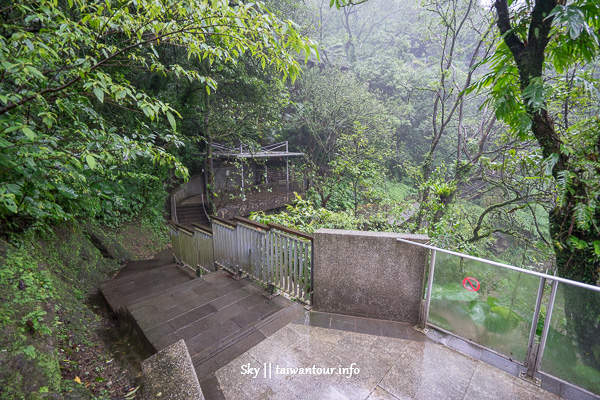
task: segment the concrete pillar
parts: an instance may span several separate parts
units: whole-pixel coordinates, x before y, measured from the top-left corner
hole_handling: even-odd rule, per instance
[[[421,243],[428,243],[429,237],[422,235],[320,229],[315,232],[313,272],[314,276],[313,310],[416,324],[419,320],[423,283],[427,259],[427,249],[398,242],[397,237]]]

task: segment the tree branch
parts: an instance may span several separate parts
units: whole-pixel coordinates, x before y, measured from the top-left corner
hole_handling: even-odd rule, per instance
[[[520,198],[516,197],[512,199],[501,203],[492,205],[482,212],[478,220],[477,224],[473,230],[473,237],[467,241],[469,242],[473,242],[490,235],[482,235],[484,236],[479,235],[479,231],[481,230],[485,216],[496,209],[501,208],[507,205],[516,202]]]
[[[525,49],[525,45],[523,43],[513,31],[510,20],[510,13],[509,15],[507,0],[496,0],[494,5],[497,11],[497,25],[505,42],[511,51],[516,61],[520,59]]]

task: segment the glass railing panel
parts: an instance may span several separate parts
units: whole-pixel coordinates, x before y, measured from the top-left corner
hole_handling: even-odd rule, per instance
[[[558,290],[552,314],[550,327],[541,365],[542,371],[574,384],[600,395],[600,293],[563,283],[559,283]]]
[[[440,252],[437,252],[431,302],[429,311],[428,322],[461,337],[486,347],[524,364],[535,307],[540,278],[516,271]]]

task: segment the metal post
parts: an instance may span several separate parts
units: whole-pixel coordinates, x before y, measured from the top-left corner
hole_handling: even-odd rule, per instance
[[[241,160],[241,185],[242,191],[244,188],[244,167],[243,160]]]
[[[215,236],[218,237],[218,233],[217,232],[216,227],[212,222],[210,219],[209,222],[213,234],[211,242],[211,244],[213,252],[213,266],[212,264],[213,271],[217,271],[219,268],[217,262],[218,254],[218,247],[217,240],[215,240]]]
[[[176,205],[177,201],[175,197],[176,196],[172,196],[173,212],[172,219],[177,223],[179,222],[177,216],[177,209]]]
[[[315,240],[311,241],[311,250],[310,271],[310,307],[314,306],[314,300],[313,296],[314,292],[314,258],[315,260],[314,253],[315,253],[314,248]]]
[[[436,255],[436,251],[432,250],[431,258],[430,262],[428,280],[426,291],[426,297],[424,311],[420,316],[420,319],[418,327],[423,333],[427,333],[428,329],[426,327],[429,311],[431,299],[432,291],[433,280],[435,267]]]
[[[290,188],[289,181],[289,157],[286,156],[286,178],[287,190],[289,193]],[[287,147],[287,144],[286,145]]]
[[[286,156],[286,181],[287,189],[288,193],[290,189],[289,178],[289,158],[290,157]],[[288,145],[288,141],[285,141],[285,152],[288,153],[289,151]]]
[[[546,280],[547,279],[541,276],[537,296],[534,314],[530,330],[529,339],[525,363],[525,367],[527,368],[526,373],[520,373],[520,377],[524,379],[538,384],[534,377],[535,371],[535,363],[539,349],[539,344],[535,342],[537,327],[539,320],[543,296]]]
[[[550,327],[552,315],[558,288],[559,282],[555,280],[552,285],[552,289],[544,323],[544,325],[540,341],[539,348],[535,364],[535,371],[538,371],[541,363],[547,339],[548,334]]]

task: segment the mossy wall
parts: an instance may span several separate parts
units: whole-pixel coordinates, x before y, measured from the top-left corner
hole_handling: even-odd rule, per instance
[[[107,398],[101,394],[93,393],[93,385],[64,378],[61,366],[68,362],[71,355],[90,344],[90,338],[98,337],[91,334],[99,318],[93,311],[88,300],[100,283],[117,272],[122,262],[129,259],[146,258],[163,249],[166,242],[164,230],[137,222],[132,222],[120,229],[109,229],[86,223],[69,225],[55,229],[50,232],[24,235],[13,239],[13,245],[0,240],[0,400],[51,398],[64,399]],[[94,379],[101,382],[105,379],[98,376]]]

